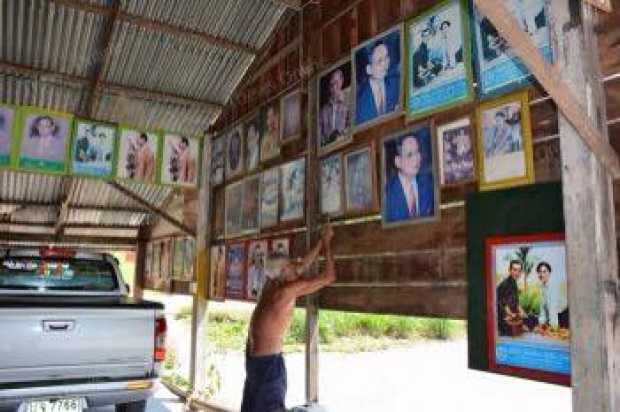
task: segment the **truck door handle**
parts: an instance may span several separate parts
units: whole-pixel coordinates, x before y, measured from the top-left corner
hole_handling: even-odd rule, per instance
[[[48,332],[58,332],[69,331],[73,330],[76,321],[70,320],[45,320],[41,323],[43,324],[43,329]]]

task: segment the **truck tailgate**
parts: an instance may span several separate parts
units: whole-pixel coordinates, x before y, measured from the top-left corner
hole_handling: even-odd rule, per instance
[[[0,308],[0,328],[3,332],[3,337],[0,341],[0,384],[7,383],[42,381],[65,379],[111,379],[125,377],[138,377],[148,375],[153,368],[154,328],[154,310],[139,308],[128,309],[116,308],[110,309],[101,307],[87,308],[54,308],[33,307],[29,308]]]

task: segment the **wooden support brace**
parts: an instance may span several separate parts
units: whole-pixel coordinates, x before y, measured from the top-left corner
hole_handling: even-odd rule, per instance
[[[611,0],[583,0],[584,2],[594,6],[601,10],[605,11],[606,12],[612,12],[613,9]]]
[[[477,7],[493,24],[514,50],[516,54],[534,75],[543,87],[556,103],[558,107],[564,114],[596,157],[609,171],[615,180],[620,178],[620,162],[616,153],[590,119],[587,113],[570,92],[569,88],[561,78],[560,73],[543,59],[537,48],[520,26],[502,0],[474,0]],[[601,127],[605,119],[600,119]]]

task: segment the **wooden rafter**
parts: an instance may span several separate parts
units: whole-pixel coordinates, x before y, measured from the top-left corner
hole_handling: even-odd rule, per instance
[[[194,98],[186,96],[170,93],[155,91],[132,86],[121,85],[110,83],[102,83],[101,87],[109,92],[129,94],[141,98],[162,101],[167,101],[180,104],[198,106],[204,107],[212,110],[223,108],[223,104],[215,101]],[[14,63],[4,60],[0,60],[0,71],[7,71],[35,77],[45,77],[48,82],[68,83],[86,86],[91,83],[91,79],[85,77],[65,74],[21,64]]]
[[[135,26],[151,30],[176,36],[190,38],[202,42],[241,52],[252,55],[257,54],[257,49],[242,43],[236,42],[224,37],[212,35],[203,32],[152,20],[133,14],[121,11],[119,18],[121,22],[126,22]],[[59,5],[91,13],[102,15],[108,15],[110,11],[109,7],[94,5],[82,0],[53,0],[53,2]]]
[[[95,205],[69,205],[68,209],[72,210],[89,211],[101,212],[120,213],[126,213],[147,214],[151,212],[148,209],[144,208],[117,206]],[[12,200],[10,201],[0,200],[0,206],[16,207],[14,214],[18,207],[20,209],[31,207],[32,208],[56,208],[58,203],[47,202]]]
[[[193,236],[195,236],[195,231],[176,219],[170,215],[165,211],[147,201],[131,190],[125,187],[119,183],[114,181],[107,182],[107,184],[126,196],[148,209],[153,213],[158,216],[159,216],[171,224],[180,229],[184,232]]]
[[[63,231],[60,235],[56,234],[57,237],[61,239],[64,235],[64,230],[69,229],[104,230],[138,230],[141,226],[137,225],[123,224],[106,224],[84,223],[67,222],[62,225]],[[56,230],[57,226],[57,222],[36,222],[17,220],[7,220],[2,223],[9,226],[23,226],[41,228],[52,229]]]
[[[124,246],[135,246],[135,236],[128,237],[110,236],[99,235],[87,236],[64,235],[58,240],[54,234],[31,233],[15,233],[0,231],[0,242],[25,242],[40,243],[44,244],[49,243],[71,243],[88,245],[115,246],[123,245]]]
[[[301,2],[301,0],[268,0],[270,1],[277,4],[291,9],[296,11],[300,11],[302,7]]]
[[[605,11],[606,12],[612,12],[612,1],[610,0],[582,0],[585,2],[596,7],[601,10]]]
[[[560,73],[543,59],[536,46],[520,27],[505,4],[500,0],[474,0],[478,8],[493,24],[547,92],[553,99],[559,108],[579,133],[581,137],[600,162],[606,167],[615,179],[620,178],[620,162],[614,150],[604,138],[588,116],[584,109],[573,96],[562,79]]]
[[[115,37],[115,29],[121,13],[121,0],[116,0],[111,12],[110,18],[103,35],[101,58],[95,68],[92,79],[91,88],[84,112],[84,114],[90,118],[94,115],[94,111],[95,103],[103,82],[103,76],[106,71],[109,64],[113,41]]]

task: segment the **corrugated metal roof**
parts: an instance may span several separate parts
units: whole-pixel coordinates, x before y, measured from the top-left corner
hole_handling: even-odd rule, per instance
[[[274,2],[262,0],[121,0],[121,13],[132,18],[119,21],[113,26],[109,59],[102,76],[102,83],[92,107],[91,117],[99,120],[198,136],[220,115],[221,108],[210,103],[226,103],[255,57],[247,49],[258,50],[270,35],[287,8]],[[35,106],[76,114],[85,113],[90,98],[93,80],[103,61],[106,31],[109,26],[115,0],[63,0],[62,6],[49,0],[0,0],[0,101],[12,104]],[[74,178],[55,176],[0,170],[0,232],[14,230],[15,226],[2,226],[2,220],[39,223],[28,230],[40,233],[54,233],[53,224],[58,219],[59,203],[70,192],[67,223],[124,226],[139,225],[151,217],[140,205],[102,181]],[[167,187],[123,182],[121,184],[152,205],[161,206],[173,190]],[[112,234],[135,236],[135,231],[123,229],[105,229]],[[241,46],[228,47],[220,43],[206,41],[209,35]],[[116,211],[83,209],[83,206],[104,206]],[[76,235],[89,234],[88,229],[69,229]],[[204,33],[203,37],[183,34],[183,30]]]

